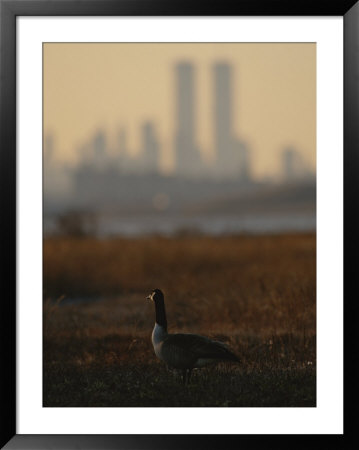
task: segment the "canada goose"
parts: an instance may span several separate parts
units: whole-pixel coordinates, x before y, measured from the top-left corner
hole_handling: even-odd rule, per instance
[[[155,324],[152,334],[152,342],[156,356],[163,361],[170,367],[182,370],[183,378],[183,383],[189,382],[191,374],[193,368],[198,368],[221,361],[227,361],[240,362],[239,358],[221,342],[212,340],[206,337],[194,334],[169,334],[167,331],[167,323],[164,300],[164,295],[160,289],[156,289],[146,298],[154,302],[156,315]]]

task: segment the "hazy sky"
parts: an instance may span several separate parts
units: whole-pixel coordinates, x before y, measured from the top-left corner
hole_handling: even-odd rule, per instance
[[[56,156],[59,160],[74,163],[79,159],[78,148],[91,138],[97,130],[103,129],[113,143],[120,127],[125,127],[130,151],[136,154],[140,149],[140,127],[144,121],[150,120],[155,123],[163,154],[163,167],[171,169],[173,161],[175,122],[175,86],[174,67],[177,62],[185,60],[193,63],[195,67],[195,86],[197,98],[197,143],[207,158],[213,156],[213,63],[220,61],[230,63],[233,68],[233,94],[234,134],[250,145],[254,176],[278,173],[280,166],[280,156],[284,146],[292,145],[298,150],[311,168],[315,168],[316,153],[316,45],[307,43],[303,44],[236,44],[161,44],[101,44],[53,43],[44,45],[44,132],[54,134]]]

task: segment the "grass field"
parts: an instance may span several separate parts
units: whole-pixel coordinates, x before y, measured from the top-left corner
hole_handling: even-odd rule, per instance
[[[315,234],[300,235],[212,237],[201,236],[169,238],[155,237],[131,239],[49,238],[44,241],[44,353],[43,406],[257,406],[316,406],[316,245]],[[155,358],[150,338],[154,322],[154,306],[145,298],[153,288],[161,288],[165,294],[169,331],[192,332],[206,335],[226,342],[241,357],[241,364],[225,364],[194,371],[190,386],[182,386],[180,377]]]

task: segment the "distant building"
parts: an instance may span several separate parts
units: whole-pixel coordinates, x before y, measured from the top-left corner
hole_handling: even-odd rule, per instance
[[[142,160],[143,168],[146,173],[156,173],[159,171],[160,149],[159,143],[156,134],[154,124],[150,122],[145,122],[142,127],[142,147],[143,151]]]
[[[95,167],[100,170],[104,169],[107,165],[108,161],[108,152],[106,138],[104,131],[100,130],[94,136],[92,142],[92,155],[89,156],[92,158],[92,162]]]
[[[214,137],[216,160],[215,172],[217,177],[222,178],[230,178],[237,179],[243,182],[249,182],[251,178],[250,173],[249,150],[248,145],[242,140],[236,138],[233,131],[233,104],[232,69],[228,63],[218,62],[213,66],[214,86]]]
[[[121,156],[127,154],[127,138],[126,131],[124,128],[120,128],[120,129],[118,133],[118,151]]]
[[[195,104],[194,73],[193,65],[186,62],[181,62],[175,66],[176,78],[176,126],[175,147],[176,167],[175,165],[176,174],[185,176],[198,174],[201,169],[201,156],[198,148],[195,142],[196,133],[195,112]]]
[[[216,63],[213,68],[214,72],[214,125],[216,160],[216,171],[219,176],[227,176],[233,173],[235,169],[234,164],[234,149],[232,133],[232,88],[231,84],[232,78],[231,68],[229,64],[225,63]]]
[[[53,135],[49,134],[44,137],[43,167],[44,181],[44,200],[47,206],[51,208],[51,202],[63,201],[71,188],[71,180],[66,165],[58,159],[55,144],[55,139]]]
[[[284,179],[289,180],[293,179],[295,176],[295,150],[291,147],[284,149],[282,156],[282,167]]]
[[[249,183],[251,180],[250,152],[247,144],[243,141],[239,139],[234,139],[232,144],[233,148],[232,150],[234,155],[234,163],[235,175],[238,180],[244,183]]]
[[[44,138],[44,157],[50,160],[54,157],[54,138],[52,134],[47,134]]]
[[[117,164],[120,172],[122,173],[126,173],[130,171],[132,169],[128,154],[127,138],[127,134],[125,129],[124,128],[120,128],[118,132],[117,141],[116,156],[117,154]]]
[[[312,178],[314,176],[312,172],[304,161],[302,156],[293,146],[288,146],[283,150],[282,157],[282,173],[284,181],[296,181],[308,178]]]

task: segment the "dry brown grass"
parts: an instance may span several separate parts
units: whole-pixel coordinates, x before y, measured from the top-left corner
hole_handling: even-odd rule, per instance
[[[207,237],[119,239],[104,240],[59,238],[47,239],[44,245],[44,406],[315,406],[316,263],[315,252],[315,235],[298,235],[230,237],[215,238]],[[237,351],[243,363],[239,366],[220,365],[217,369],[204,369],[195,374],[192,386],[184,389],[155,357],[149,340],[154,320],[153,306],[144,300],[152,288],[161,288],[165,294],[170,331],[195,332],[212,336],[227,342]],[[103,298],[99,301],[66,304],[66,298]],[[52,301],[61,297],[65,298],[57,304]]]

